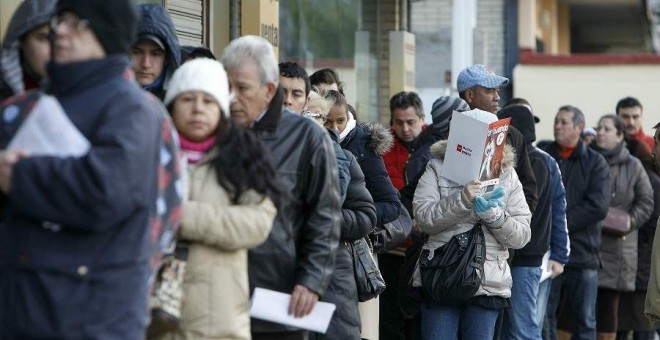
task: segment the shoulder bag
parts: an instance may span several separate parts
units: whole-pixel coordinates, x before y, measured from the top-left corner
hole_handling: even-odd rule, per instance
[[[174,252],[163,256],[161,266],[157,273],[150,297],[151,321],[147,330],[147,338],[153,338],[178,329],[181,312],[181,308],[183,297],[183,284],[187,260],[188,250],[188,243],[184,242],[177,242],[176,248]]]
[[[481,224],[477,223],[471,230],[455,235],[445,244],[433,251],[424,248],[420,256],[419,266],[424,297],[433,302],[465,302],[471,299],[478,290],[484,279],[484,263],[486,255],[485,239]]]
[[[357,287],[358,299],[361,302],[367,301],[376,297],[385,290],[386,286],[383,278],[373,257],[368,238],[364,237],[354,241],[347,243],[352,255],[355,279]]]
[[[602,232],[607,235],[618,237],[622,237],[626,235],[630,232],[631,228],[631,222],[630,215],[624,210],[620,208],[616,207],[609,207],[608,212],[606,217],[603,221],[603,225]]]

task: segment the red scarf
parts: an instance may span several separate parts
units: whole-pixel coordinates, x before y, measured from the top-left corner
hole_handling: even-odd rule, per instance
[[[188,140],[181,135],[179,135],[179,138],[181,146],[181,150],[187,159],[189,165],[195,164],[202,160],[208,151],[214,146],[217,139],[215,135],[202,142],[195,142]]]
[[[640,130],[635,135],[631,135],[628,137],[630,141],[639,141],[644,143],[649,149],[650,150],[654,149],[655,145],[655,141],[654,141],[653,137],[645,135],[643,131],[644,130],[640,128]]]
[[[576,146],[568,147],[558,145],[559,149],[559,155],[561,159],[568,159],[576,148]]]

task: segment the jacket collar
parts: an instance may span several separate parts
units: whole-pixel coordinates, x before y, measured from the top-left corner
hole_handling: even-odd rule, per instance
[[[79,62],[75,62],[63,64],[52,62],[48,63],[48,73],[50,81],[50,87],[48,92],[52,93],[56,95],[64,96],[78,92],[100,83],[106,82],[110,78],[122,75],[129,65],[129,60],[128,56],[122,55],[115,55],[101,59],[97,59]]]
[[[580,158],[587,152],[587,148],[585,143],[584,143],[582,139],[581,138],[573,151],[570,156],[569,159]],[[552,155],[554,158],[558,159],[559,157],[559,146],[555,140],[550,146],[549,151],[548,153]]]
[[[283,101],[284,97],[283,90],[279,84],[276,93],[267,110],[264,116],[258,121],[254,124],[253,128],[260,130],[275,131],[277,127],[282,116],[283,106]]]

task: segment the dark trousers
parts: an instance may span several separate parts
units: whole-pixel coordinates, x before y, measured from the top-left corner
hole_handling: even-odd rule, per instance
[[[379,297],[379,311],[380,315],[379,322],[379,334],[380,340],[402,340],[406,339],[405,332],[405,319],[399,307],[398,300],[397,288],[399,276],[398,272],[404,261],[404,257],[387,253],[378,255],[379,267],[387,288]]]
[[[252,339],[255,340],[307,340],[308,335],[307,331],[293,331],[289,332],[280,332],[264,333],[260,333],[252,332]]]

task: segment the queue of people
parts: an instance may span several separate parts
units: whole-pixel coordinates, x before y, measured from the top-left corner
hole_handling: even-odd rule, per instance
[[[660,285],[653,243],[660,206],[660,131],[652,138],[642,131],[642,104],[631,96],[618,101],[614,114],[604,114],[591,131],[581,110],[571,104],[559,107],[554,118],[554,141],[537,141],[532,103],[517,97],[500,106],[499,89],[510,81],[482,65],[472,65],[458,74],[458,96],[440,96],[431,107],[432,124],[426,125],[423,104],[416,92],[400,92],[390,98],[390,127],[362,120],[344,93],[344,86],[334,69],[322,69],[310,75],[294,61],[279,63],[268,40],[252,35],[234,39],[217,59],[206,47],[180,46],[169,13],[159,4],[134,5],[128,0],[26,0],[17,8],[0,49],[0,189],[1,215],[0,232],[0,339],[74,338],[162,339],[624,339],[633,331],[635,339],[653,339],[660,314]],[[489,122],[511,118],[498,186],[488,193],[477,178],[463,186],[449,179],[444,172],[452,116],[457,112]],[[58,156],[7,147],[38,101],[53,97],[90,146],[82,156]],[[467,297],[438,299],[421,268],[456,240],[481,243],[478,283]],[[298,319],[310,314],[319,300],[337,306],[326,333],[317,333],[249,317],[251,295],[257,287],[290,294],[288,313]],[[157,316],[149,310],[154,284],[163,279],[161,262],[174,251],[185,250],[175,328],[146,333]],[[386,288],[380,296],[362,302],[354,248],[357,240],[375,241],[390,224],[406,220],[412,218],[406,241],[387,249],[367,249]]]

